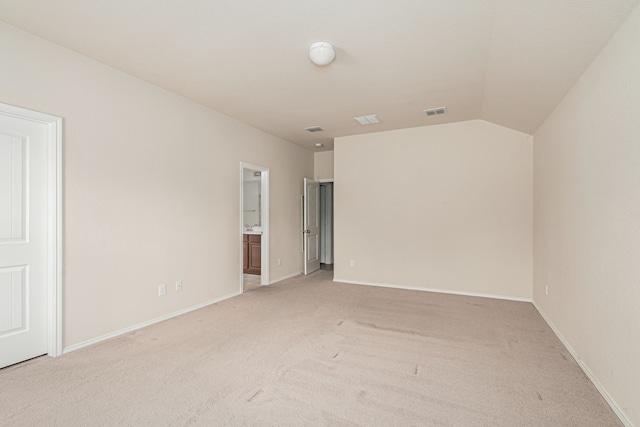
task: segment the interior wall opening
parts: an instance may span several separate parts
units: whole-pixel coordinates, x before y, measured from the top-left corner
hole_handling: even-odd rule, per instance
[[[241,228],[242,258],[241,288],[242,292],[250,291],[268,283],[268,168],[242,163],[241,168]]]
[[[333,182],[321,182],[319,187],[320,193],[320,268],[324,270],[333,270],[333,186]]]

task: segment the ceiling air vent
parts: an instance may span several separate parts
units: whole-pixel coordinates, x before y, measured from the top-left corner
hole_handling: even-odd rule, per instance
[[[322,127],[318,126],[312,126],[304,129],[312,133],[317,132],[325,131],[324,130]]]
[[[367,116],[355,117],[354,120],[355,120],[362,125],[366,125],[375,124],[380,122],[376,115],[369,115]]]
[[[429,116],[433,116],[438,115],[445,114],[447,110],[446,107],[440,107],[436,108],[424,110],[425,115]]]

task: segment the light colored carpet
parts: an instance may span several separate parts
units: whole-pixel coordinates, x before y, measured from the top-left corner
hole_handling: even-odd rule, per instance
[[[53,359],[41,358],[0,371],[0,424],[13,426],[30,425],[79,426],[295,426],[299,425],[378,426],[602,426],[622,425],[608,406],[531,304],[471,297],[333,283],[330,271],[319,271],[306,278],[299,277],[268,286],[109,341]]]

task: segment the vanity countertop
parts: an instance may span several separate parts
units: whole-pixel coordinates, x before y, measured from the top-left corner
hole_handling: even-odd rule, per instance
[[[254,235],[261,235],[262,233],[262,231],[244,231],[243,234]]]

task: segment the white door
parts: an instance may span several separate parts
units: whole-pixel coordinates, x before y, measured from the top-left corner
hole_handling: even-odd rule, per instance
[[[0,368],[47,353],[47,175],[47,125],[26,119],[0,114]]]
[[[304,274],[306,275],[320,268],[319,249],[320,249],[319,240],[319,219],[320,215],[319,196],[319,182],[304,178],[304,209],[303,218],[304,222],[303,226],[304,240]]]

